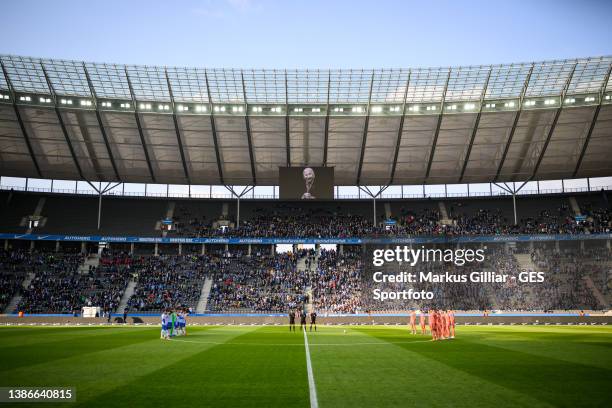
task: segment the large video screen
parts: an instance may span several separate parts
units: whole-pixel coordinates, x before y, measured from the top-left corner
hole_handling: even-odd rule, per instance
[[[279,167],[279,195],[280,199],[314,200],[327,199],[333,199],[334,171],[334,167]]]

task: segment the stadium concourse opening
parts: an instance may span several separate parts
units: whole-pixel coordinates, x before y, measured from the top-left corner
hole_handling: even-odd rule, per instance
[[[245,395],[252,406],[404,406],[407,391],[435,406],[489,406],[504,401],[527,406],[581,405],[580,395],[567,393],[566,380],[576,389],[588,389],[593,406],[609,406],[612,280],[612,145],[611,56],[515,64],[426,69],[320,70],[272,70],[179,68],[106,64],[0,55],[0,291],[0,347],[10,376],[0,386],[17,385],[55,385],[84,405],[105,405],[107,395],[124,403],[138,391],[138,403],[153,402],[151,389],[193,405],[243,406]],[[444,396],[431,395],[431,378],[444,380]]]

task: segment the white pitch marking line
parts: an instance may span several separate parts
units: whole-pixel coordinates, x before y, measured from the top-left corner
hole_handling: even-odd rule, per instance
[[[176,342],[184,342],[188,343],[222,345],[252,346],[272,346],[276,347],[280,346],[297,347],[301,347],[303,344],[289,343],[262,343],[240,342],[223,342],[201,341],[197,341],[182,339],[175,339],[170,340]],[[321,343],[310,345],[309,346],[317,347],[336,346],[350,346],[373,345],[394,345],[401,344],[424,343],[431,343],[431,340],[418,340],[416,341],[390,342],[382,341],[376,342],[334,343]]]
[[[307,336],[305,328],[303,332],[304,334],[304,340],[306,355],[307,369],[309,386],[310,398],[310,408],[318,408],[318,402],[317,398],[316,389],[312,367]]]

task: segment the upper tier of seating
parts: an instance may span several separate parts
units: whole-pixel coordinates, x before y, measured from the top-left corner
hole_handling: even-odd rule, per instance
[[[40,225],[29,232],[43,234],[111,235],[122,236],[159,236],[163,234],[160,228],[161,221],[169,216],[174,220],[175,230],[169,232],[168,236],[195,237],[199,236],[278,237],[339,237],[385,235],[465,235],[481,234],[609,232],[612,228],[609,191],[538,196],[517,196],[518,225],[514,227],[514,214],[512,198],[508,196],[434,199],[379,199],[376,205],[376,228],[373,224],[373,206],[371,200],[299,201],[257,200],[241,200],[239,226],[236,201],[224,199],[134,198],[107,196],[102,199],[101,228],[97,229],[98,198],[91,196],[0,191],[0,233],[28,233],[27,217],[35,215],[42,217]],[[397,220],[397,227],[387,231],[384,221],[390,218]],[[573,218],[578,212],[588,217],[585,223],[577,224]],[[219,227],[219,220],[230,226],[222,231]]]

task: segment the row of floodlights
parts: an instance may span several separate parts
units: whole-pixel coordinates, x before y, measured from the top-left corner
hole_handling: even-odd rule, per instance
[[[228,107],[219,105],[213,107],[214,113],[224,113],[230,111],[233,113],[243,113],[245,108],[241,105]],[[333,113],[342,113],[346,112],[359,113],[363,113],[367,110],[364,106],[344,107],[333,107]],[[427,111],[437,111],[440,105],[426,105],[423,107],[419,105],[412,105],[408,107],[408,111],[413,112],[420,112],[423,108]],[[486,103],[484,107],[487,109],[492,109],[497,107],[503,103],[503,108],[513,108],[517,105],[515,101],[508,101],[500,103]],[[196,113],[206,113],[209,108],[205,105],[195,105],[193,108]],[[153,110],[154,105],[151,103],[139,103],[139,109],[145,111]],[[60,98],[59,104],[68,106],[72,106],[75,102],[71,99],[65,98]],[[475,110],[477,106],[475,103],[463,103],[463,111]],[[92,100],[82,99],[78,101],[81,107],[89,107],[93,106]],[[157,111],[171,111],[171,105],[167,104],[157,104]],[[552,106],[558,104],[558,99],[543,99],[543,104],[547,106]],[[176,105],[177,112],[186,112],[190,111],[191,107],[183,105]],[[403,110],[401,106],[389,106],[388,111],[392,113],[399,113]],[[53,99],[49,97],[39,97],[39,103],[49,104],[53,103]],[[371,106],[371,113],[382,113],[384,109],[383,106]],[[528,100],[524,102],[524,106],[529,107],[537,106],[538,101],[534,100]],[[264,108],[260,106],[253,106],[250,110],[254,113],[264,113]],[[268,109],[272,113],[282,113],[282,107],[278,106],[274,106]],[[22,102],[32,102],[32,96],[23,95],[18,98]],[[100,103],[103,108],[113,108],[113,103],[109,101],[103,101]],[[566,97],[563,104],[574,104],[577,100],[573,97]],[[593,96],[588,96],[583,99],[585,103],[595,102],[596,98]],[[456,104],[446,105],[447,110],[457,110],[460,106]],[[120,108],[125,109],[131,109],[131,103],[120,103]],[[295,107],[291,110],[296,113],[303,113],[305,108],[299,107]],[[309,112],[316,113],[320,113],[322,108],[316,107],[311,107]],[[9,100],[10,96],[7,94],[0,94],[0,100]],[[611,95],[606,95],[603,99],[607,101],[611,100]]]

